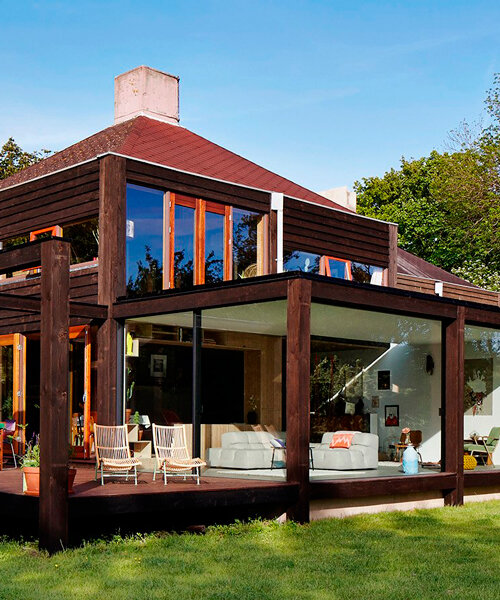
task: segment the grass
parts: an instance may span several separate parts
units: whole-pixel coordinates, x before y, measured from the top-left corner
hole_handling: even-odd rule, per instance
[[[375,600],[383,599],[426,600],[480,598],[486,600],[498,598],[500,587],[500,501],[450,508],[360,516],[339,520],[325,520],[305,526],[258,522],[209,528],[205,536],[159,534],[95,542],[50,557],[37,551],[36,545],[4,540],[0,545],[0,598],[26,600],[79,599],[136,600],[144,599],[209,600],[223,599],[246,600],[332,599]]]

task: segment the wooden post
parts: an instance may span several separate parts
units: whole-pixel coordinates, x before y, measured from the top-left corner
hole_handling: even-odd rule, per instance
[[[193,310],[193,334],[192,363],[192,457],[199,457],[201,449],[201,365],[202,343],[202,330],[201,326],[202,322],[201,309]]]
[[[269,214],[268,223],[269,230],[267,238],[268,248],[268,273],[273,274],[277,272],[277,214],[275,210],[271,210]]]
[[[389,224],[389,262],[388,267],[386,270],[385,284],[390,287],[397,287],[397,259],[398,237],[398,226],[394,224]]]
[[[99,260],[98,283],[98,303],[106,306],[110,309],[117,298],[126,295],[126,255],[125,250],[126,238],[126,162],[124,158],[111,155],[101,159],[100,169],[99,216]],[[118,361],[120,357],[118,351],[118,323],[112,318],[108,318],[99,328],[97,336],[97,374],[96,407],[99,424],[113,425],[117,423],[117,394],[120,387],[118,383]]]
[[[444,495],[445,505],[463,505],[464,483],[463,458],[464,420],[464,343],[465,311],[464,307],[458,307],[456,319],[443,324],[443,361],[444,369],[443,382],[442,457],[445,472],[457,473],[457,483],[455,488],[446,491]]]
[[[310,425],[310,320],[311,298],[311,282],[303,279],[293,279],[288,282],[288,287],[286,363],[286,404],[287,426],[287,481],[299,483],[299,498],[296,504],[287,511],[287,518],[303,523],[309,522],[309,447]]]
[[[42,243],[41,254],[41,361],[40,392],[40,450],[39,547],[52,553],[62,549],[68,544],[68,510],[67,501],[68,479],[69,417],[68,394],[69,350],[69,280],[70,246],[68,242],[56,239],[51,239]]]

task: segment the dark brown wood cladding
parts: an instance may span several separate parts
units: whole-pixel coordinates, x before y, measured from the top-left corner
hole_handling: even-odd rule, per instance
[[[70,273],[70,298],[79,302],[93,303],[97,303],[97,266],[82,268],[78,268]],[[15,332],[23,333],[26,332],[39,331],[40,319],[39,314],[27,314],[23,312],[3,311],[0,308],[0,334]],[[11,283],[6,282],[0,286],[0,292],[5,293],[10,293],[23,296],[40,296],[40,276]],[[71,324],[75,325],[85,321],[83,319],[72,319]]]
[[[0,191],[0,233],[3,240],[54,225],[64,225],[98,215],[99,184],[99,169],[97,160],[20,185]]]
[[[289,198],[285,198],[284,207],[284,244],[285,250],[300,250],[313,253],[330,255],[350,259],[368,264],[385,268],[389,266],[390,245],[389,236],[389,225],[385,223],[362,218],[354,214],[335,210]]]
[[[136,184],[156,187],[162,189],[231,205],[240,208],[262,212],[270,212],[270,196],[268,192],[246,188],[238,185],[184,173],[163,167],[140,162],[132,159],[127,159],[127,181]]]

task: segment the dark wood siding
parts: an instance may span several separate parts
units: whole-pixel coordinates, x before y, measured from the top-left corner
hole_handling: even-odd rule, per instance
[[[98,215],[99,185],[99,175],[98,160],[78,166],[8,189],[0,191],[0,234],[2,240],[28,233],[31,231],[55,225],[63,225]]]
[[[135,183],[140,185],[151,186],[166,190],[189,195],[227,204],[240,208],[268,213],[270,209],[270,196],[268,192],[250,189],[233,184],[184,173],[162,167],[127,159],[127,169],[126,174],[128,182]]]
[[[76,267],[70,274],[70,298],[80,302],[97,303],[97,265],[89,267]],[[39,314],[31,314],[23,312],[7,311],[0,310],[0,334],[11,333],[20,333],[39,330],[40,317]],[[0,292],[26,296],[40,296],[40,277],[8,283],[8,280],[0,286]],[[76,320],[72,320],[72,324],[76,324]]]
[[[366,264],[383,267],[389,267],[389,225],[385,223],[363,218],[353,214],[334,210],[293,199],[285,198],[284,205],[284,245],[285,251],[298,250],[319,254],[329,255],[361,262]]]

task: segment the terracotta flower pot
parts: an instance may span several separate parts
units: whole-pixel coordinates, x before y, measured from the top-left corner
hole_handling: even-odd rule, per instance
[[[40,480],[39,475],[39,467],[23,467],[23,473],[25,486],[24,493],[31,496],[39,496],[39,484]]]
[[[32,496],[39,496],[40,474],[40,467],[24,467],[23,470],[25,485],[24,494]],[[74,493],[73,486],[77,470],[73,468],[68,468],[68,493]]]
[[[132,409],[126,409],[125,412],[125,424],[131,423],[130,422],[132,411]]]

